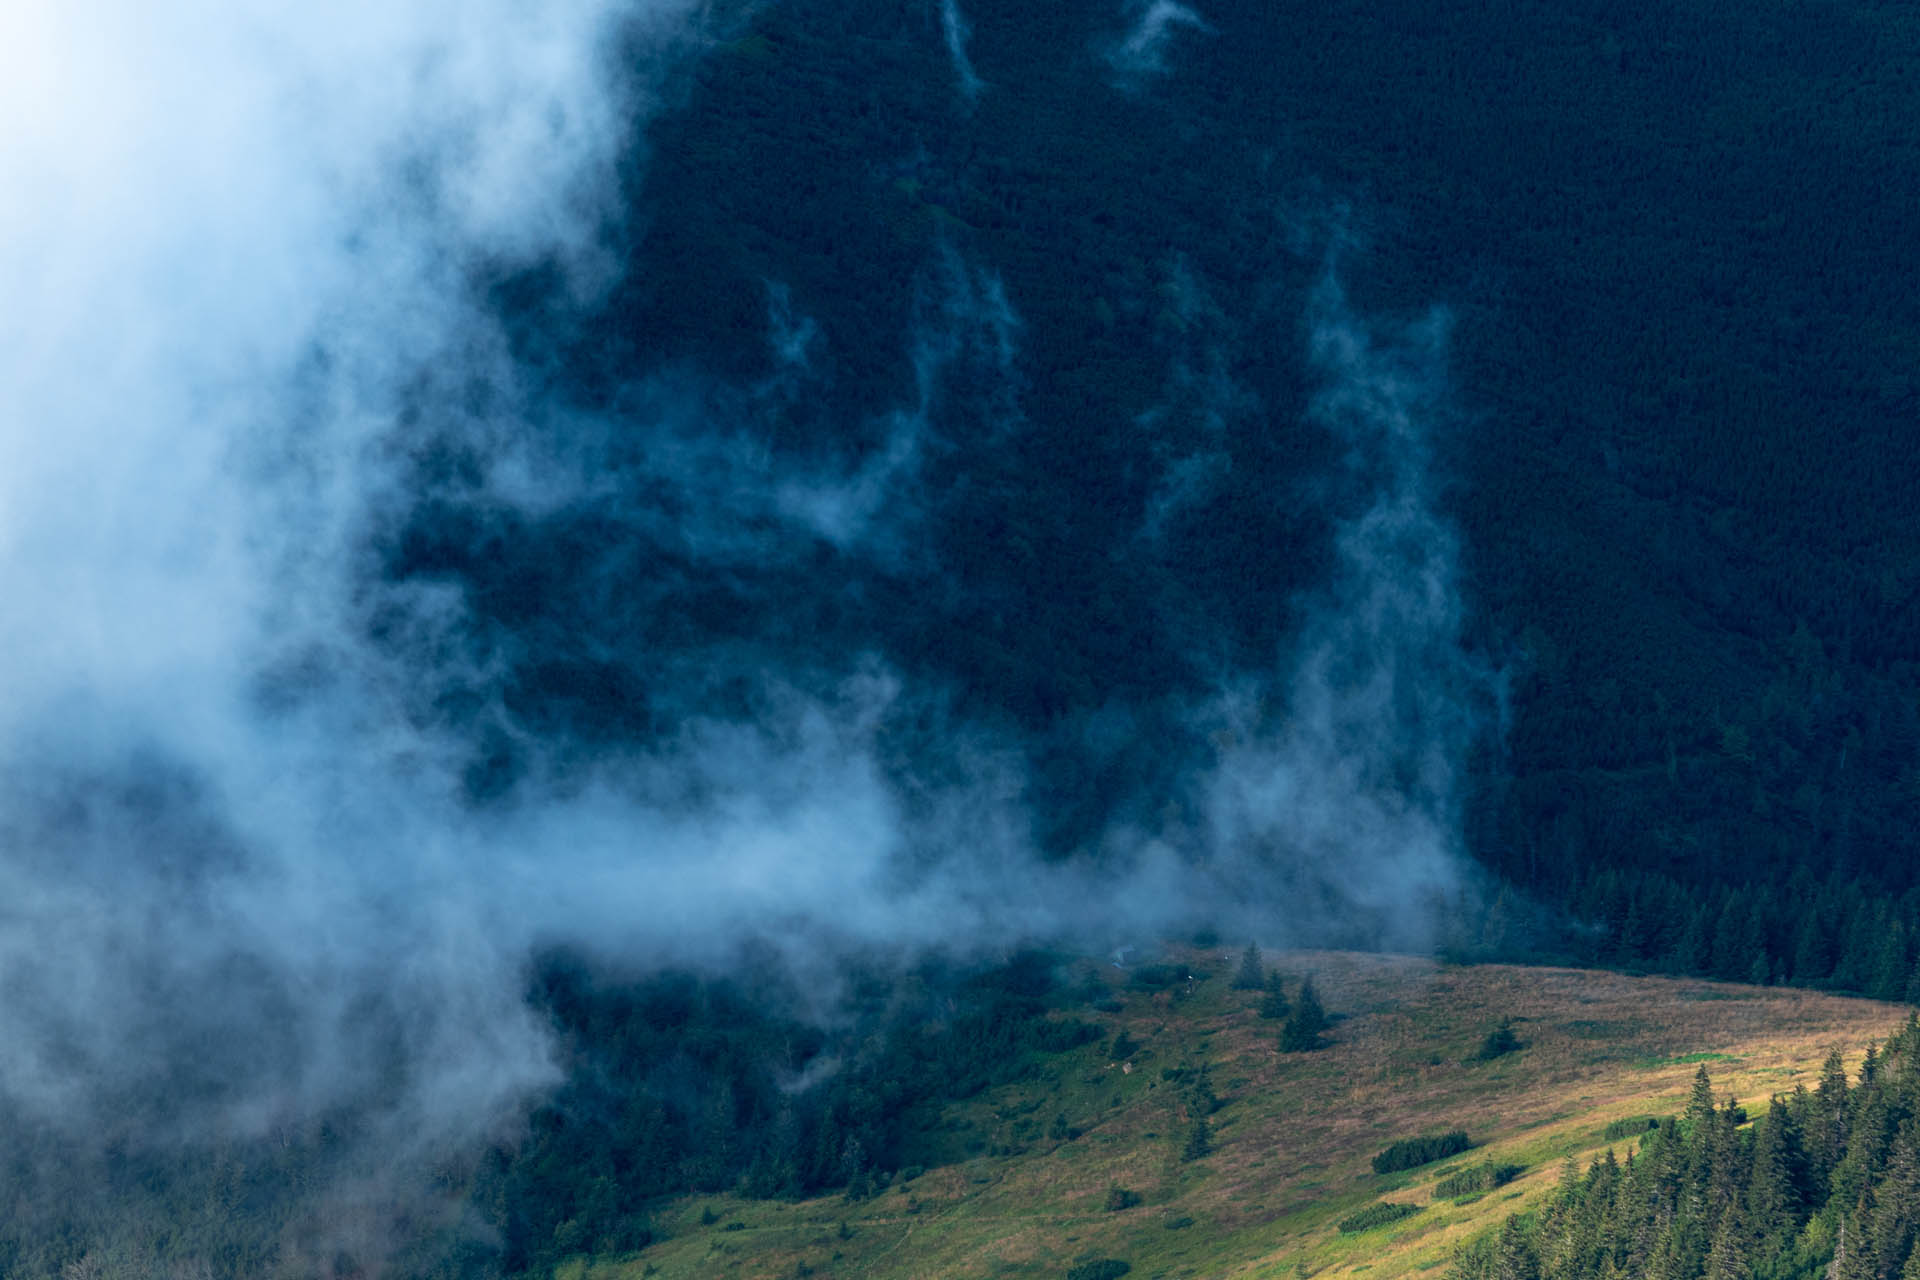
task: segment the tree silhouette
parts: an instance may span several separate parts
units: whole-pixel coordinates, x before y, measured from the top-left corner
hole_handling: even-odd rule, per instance
[[[1316,991],[1312,977],[1308,975],[1304,981],[1298,997],[1281,1031],[1279,1045],[1282,1052],[1308,1052],[1322,1048],[1321,1034],[1330,1024]]]

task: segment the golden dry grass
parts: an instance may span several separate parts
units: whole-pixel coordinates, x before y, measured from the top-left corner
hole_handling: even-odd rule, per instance
[[[1275,1024],[1257,1017],[1258,993],[1227,990],[1235,954],[1176,950],[1169,958],[1212,970],[1190,998],[1116,990],[1124,1008],[1104,1020],[1142,1042],[1129,1074],[1097,1044],[1048,1060],[1040,1077],[950,1109],[946,1121],[981,1146],[1025,1145],[1021,1155],[976,1154],[855,1205],[831,1198],[784,1206],[713,1197],[684,1201],[660,1217],[671,1237],[632,1259],[569,1268],[583,1280],[725,1276],[973,1277],[1057,1276],[1088,1256],[1129,1259],[1137,1277],[1356,1275],[1378,1280],[1441,1268],[1461,1242],[1551,1189],[1565,1157],[1598,1154],[1608,1121],[1679,1110],[1703,1054],[1721,1097],[1732,1093],[1757,1111],[1769,1094],[1813,1082],[1829,1048],[1840,1047],[1854,1063],[1869,1041],[1883,1039],[1906,1017],[1902,1007],[1799,991],[1565,969],[1442,966],[1425,959],[1340,953],[1285,953],[1266,958],[1294,978],[1312,970],[1327,1007],[1343,1017],[1321,1053],[1279,1055]],[[1161,1072],[1206,1063],[1225,1106],[1213,1117],[1216,1153],[1191,1165],[1178,1158],[1190,1119],[1181,1087]],[[1371,1172],[1370,1157],[1398,1137],[1465,1128],[1477,1149],[1427,1168],[1382,1177]],[[1431,1187],[1440,1175],[1489,1158],[1527,1167],[1518,1180],[1469,1203],[1434,1202]],[[1343,1237],[1334,1223],[1382,1197],[1421,1205],[1423,1212],[1383,1229]],[[1466,1062],[1499,1017],[1512,1016],[1525,1050],[1487,1062]],[[1118,1213],[1104,1209],[1106,1190],[1116,1183],[1141,1193],[1145,1203]],[[1044,1139],[1045,1123],[1059,1112],[1086,1132],[1060,1145]],[[698,1224],[703,1204],[720,1212],[715,1225]]]

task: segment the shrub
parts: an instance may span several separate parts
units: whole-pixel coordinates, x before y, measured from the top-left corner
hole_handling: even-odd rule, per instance
[[[1142,1201],[1140,1194],[1116,1184],[1110,1187],[1105,1200],[1105,1210],[1111,1212],[1123,1211],[1139,1205]]]
[[[1603,1138],[1608,1141],[1615,1141],[1635,1137],[1658,1128],[1661,1122],[1660,1117],[1648,1116],[1638,1116],[1610,1122],[1603,1131]]]
[[[1132,1271],[1130,1263],[1116,1259],[1095,1259],[1077,1265],[1069,1269],[1066,1275],[1066,1280],[1116,1280]]]
[[[1525,1166],[1488,1163],[1461,1170],[1440,1179],[1434,1185],[1433,1192],[1435,1199],[1450,1199],[1483,1193],[1505,1185],[1523,1172]]]
[[[1515,1052],[1526,1047],[1512,1031],[1512,1018],[1503,1018],[1499,1024],[1488,1032],[1479,1048],[1473,1056],[1471,1061],[1489,1061],[1509,1053]]]
[[[1186,982],[1188,975],[1187,967],[1170,964],[1151,964],[1138,967],[1130,973],[1130,982],[1135,986],[1150,989],[1162,989]]]
[[[1033,1029],[1033,1045],[1042,1052],[1051,1053],[1064,1052],[1100,1039],[1104,1031],[1099,1025],[1072,1018],[1056,1020],[1041,1020]]]
[[[1372,1159],[1374,1173],[1384,1174],[1413,1168],[1452,1156],[1468,1150],[1471,1145],[1466,1132],[1457,1130],[1441,1135],[1403,1139],[1392,1144]]]
[[[1109,1058],[1116,1061],[1128,1059],[1139,1049],[1140,1043],[1123,1030],[1115,1035],[1108,1052]]]
[[[1370,1206],[1338,1222],[1338,1230],[1345,1235],[1370,1230],[1396,1222],[1420,1212],[1422,1207],[1413,1204],[1382,1201]]]
[[[1191,1216],[1184,1215],[1167,1220],[1163,1225],[1166,1230],[1181,1230],[1193,1226],[1194,1220]]]

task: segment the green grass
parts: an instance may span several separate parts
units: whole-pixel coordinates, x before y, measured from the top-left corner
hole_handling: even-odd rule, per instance
[[[1751,999],[1698,999],[1717,984],[1553,969],[1453,968],[1418,959],[1323,953],[1263,957],[1294,979],[1311,969],[1330,1010],[1349,1013],[1321,1053],[1281,1055],[1256,1009],[1260,992],[1228,990],[1238,950],[1177,951],[1179,963],[1209,966],[1214,976],[1194,988],[1133,986],[1107,965],[1108,1038],[1044,1058],[1039,1075],[950,1106],[935,1125],[913,1135],[900,1163],[925,1170],[864,1201],[758,1202],[704,1194],[661,1206],[654,1223],[661,1238],[640,1254],[569,1262],[566,1280],[694,1279],[783,1280],[803,1272],[839,1278],[998,1277],[1054,1280],[1103,1258],[1128,1262],[1133,1277],[1344,1276],[1389,1280],[1441,1268],[1461,1243],[1548,1192],[1565,1157],[1587,1158],[1607,1148],[1606,1126],[1683,1107],[1696,1064],[1709,1062],[1717,1091],[1757,1103],[1776,1090],[1814,1083],[1829,1047],[1855,1052],[1900,1024],[1901,1008],[1807,992],[1755,987]],[[1474,1136],[1473,1152],[1382,1177],[1370,1160],[1399,1137],[1459,1129]],[[1188,1082],[1204,1064],[1224,1105],[1212,1116],[1214,1153],[1188,1164],[1179,1158],[1190,1123]],[[1527,1018],[1529,1050],[1488,1063],[1463,1063],[1494,1019]],[[1502,1190],[1461,1199],[1435,1198],[1439,1184],[1490,1163],[1525,1168]],[[1425,1211],[1354,1234],[1338,1227],[1388,1196],[1427,1204]],[[1120,1030],[1136,1042],[1129,1072],[1106,1052]],[[1139,1194],[1140,1206],[1108,1210],[1114,1186]],[[1055,1141],[1047,1133],[1060,1114],[1081,1136]]]
[[[1733,1061],[1738,1060],[1739,1055],[1720,1052],[1695,1052],[1664,1057],[1639,1060],[1637,1065],[1646,1069],[1680,1065],[1693,1065],[1701,1063]]]

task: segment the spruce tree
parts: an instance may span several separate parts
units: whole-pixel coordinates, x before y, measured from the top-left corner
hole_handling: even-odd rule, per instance
[[[1744,1224],[1737,1208],[1725,1214],[1716,1233],[1707,1259],[1706,1280],[1749,1280],[1751,1273],[1748,1263]]]
[[[1182,1153],[1182,1160],[1189,1162],[1203,1158],[1212,1152],[1211,1131],[1210,1125],[1204,1116],[1196,1114],[1191,1125]]]
[[[1694,1142],[1704,1143],[1710,1131],[1710,1126],[1716,1109],[1709,1072],[1703,1062],[1696,1070],[1687,1107],[1683,1115],[1689,1126],[1689,1139]]]
[[[1503,1227],[1495,1246],[1490,1280],[1539,1280],[1541,1273],[1539,1258],[1529,1234],[1518,1217],[1510,1216]]]
[[[1249,942],[1231,985],[1233,990],[1260,990],[1265,984],[1265,978],[1257,945]]]
[[[1760,1236],[1762,1253],[1773,1253],[1792,1239],[1803,1223],[1806,1198],[1806,1159],[1796,1118],[1778,1094],[1771,1101],[1765,1122],[1756,1126],[1755,1145],[1745,1193],[1745,1217]]]
[[[1831,1050],[1823,1065],[1820,1082],[1813,1095],[1811,1106],[1812,1117],[1805,1136],[1810,1162],[1810,1176],[1814,1187],[1826,1186],[1833,1171],[1844,1154],[1850,1130],[1850,1109],[1849,1087],[1841,1052],[1836,1048]]]
[[[1268,1019],[1281,1019],[1287,1017],[1291,1010],[1291,1004],[1286,995],[1282,977],[1277,971],[1269,974],[1266,981],[1266,991],[1258,1010],[1260,1017]]]
[[[1292,1053],[1312,1051],[1322,1047],[1320,1036],[1329,1023],[1314,986],[1312,976],[1308,975],[1304,981],[1298,998],[1281,1032],[1279,1046],[1282,1052]]]

